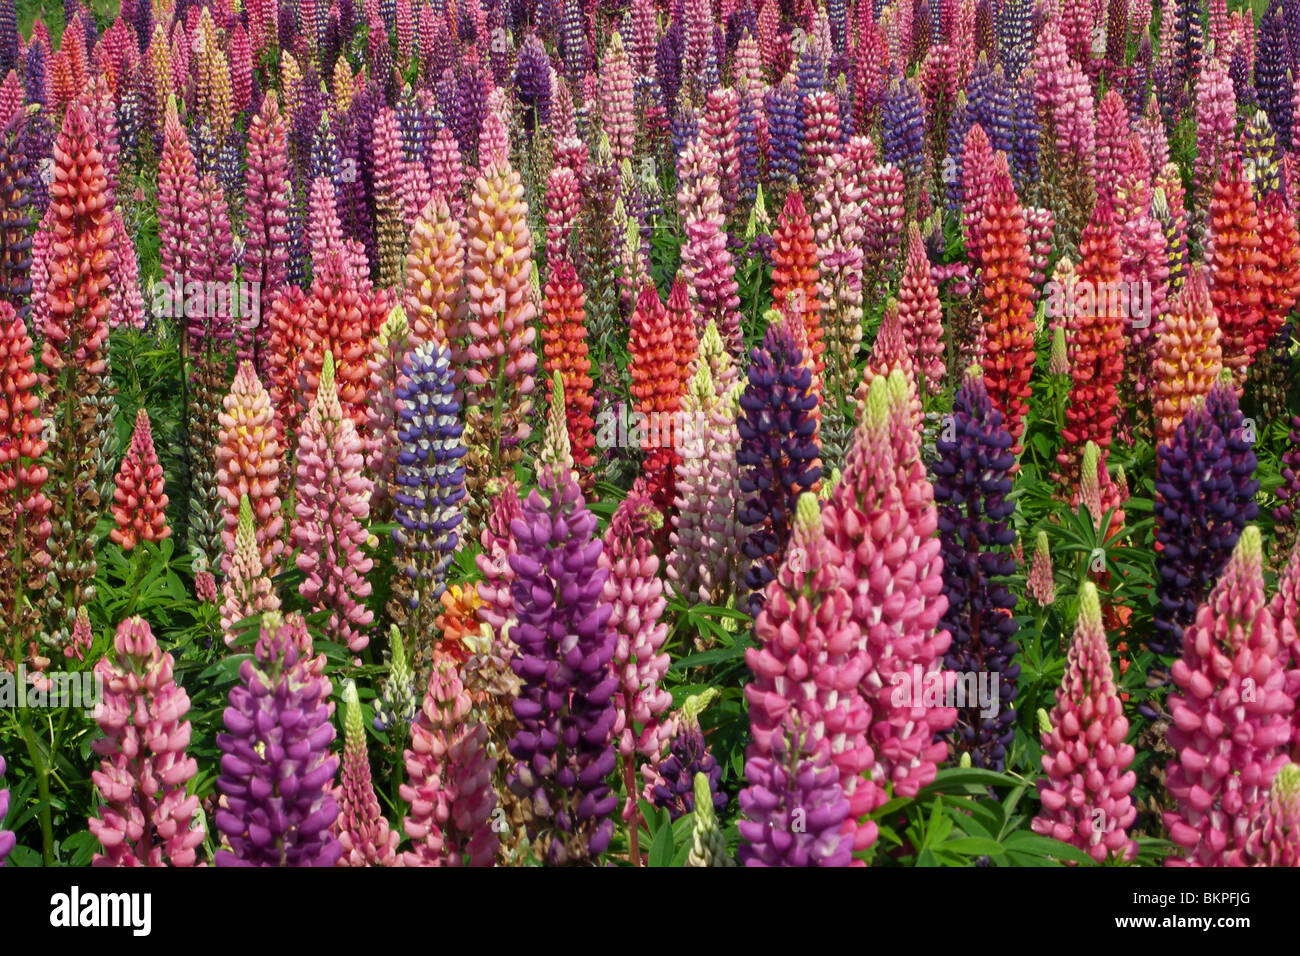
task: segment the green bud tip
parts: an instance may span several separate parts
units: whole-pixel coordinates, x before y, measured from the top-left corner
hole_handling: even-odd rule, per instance
[[[888,420],[890,405],[890,390],[888,381],[885,377],[877,375],[873,377],[869,386],[864,419],[867,424],[876,428],[883,428]]]
[[[969,752],[964,752],[960,755],[959,764],[962,769],[969,769],[971,766],[971,758]]]
[[[322,368],[320,375],[318,393],[327,391],[334,387],[335,373],[335,365],[331,349],[324,352]]]
[[[719,696],[719,691],[713,687],[709,687],[699,694],[688,696],[681,708],[681,716],[690,723],[697,723],[699,716],[710,705],[713,700]]]
[[[1037,711],[1037,721],[1040,733],[1049,734],[1052,732],[1052,727],[1047,710],[1040,707]]]
[[[344,684],[342,696],[344,703],[350,708],[359,706],[359,698],[354,679],[348,679]]]
[[[797,500],[795,521],[797,526],[810,530],[820,523],[821,517],[820,503],[816,495],[810,492],[802,492]]]
[[[1036,550],[1045,555],[1050,555],[1049,541],[1045,531],[1040,530],[1037,534],[1036,541]]]
[[[1275,777],[1272,787],[1274,793],[1285,800],[1291,801],[1300,795],[1300,765],[1293,763],[1288,763],[1281,768]]]
[[[713,799],[707,775],[701,772],[697,772],[694,779],[694,788],[696,816],[701,823],[708,823],[712,821],[714,816],[713,809]]]
[[[1091,580],[1085,580],[1080,590],[1079,595],[1080,606],[1079,611],[1079,625],[1095,630],[1102,628],[1102,621],[1099,597],[1096,586]]]
[[[1259,530],[1254,524],[1244,527],[1236,547],[1242,558],[1257,564],[1262,560],[1262,544]]]

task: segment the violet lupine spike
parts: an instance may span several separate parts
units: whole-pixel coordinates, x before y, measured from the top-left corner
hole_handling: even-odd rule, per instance
[[[312,640],[300,615],[265,614],[252,656],[241,663],[239,683],[231,689],[222,720],[227,731],[217,735],[217,745],[223,754],[218,788],[225,801],[214,817],[223,844],[214,857],[216,866],[335,866],[344,848],[330,831],[340,811],[332,793],[339,762],[328,750],[335,737],[330,680],[324,676],[325,655],[313,656]]]
[[[535,35],[531,34],[522,43],[516,62],[514,80],[517,98],[524,111],[523,115],[525,130],[530,133],[540,126],[550,126],[552,93],[551,74],[551,62],[543,44]]]
[[[465,470],[461,461],[466,453],[452,375],[450,350],[434,342],[423,343],[406,356],[397,390],[398,424],[394,493],[396,526],[391,532],[398,552],[397,565],[407,578],[413,604],[408,611],[424,610],[430,624],[446,585],[446,574],[459,544],[459,527],[464,518],[459,505],[465,494]]]
[[[1249,847],[1249,830],[1265,810],[1272,781],[1289,757],[1293,702],[1288,695],[1287,656],[1265,599],[1260,534],[1252,524],[1243,531],[1227,567],[1184,636],[1182,657],[1174,663],[1171,673],[1177,692],[1171,694],[1167,705],[1173,718],[1167,737],[1176,756],[1167,767],[1167,788],[1177,807],[1163,817],[1171,839],[1183,849],[1182,856],[1166,858],[1166,865],[1219,866],[1243,864]]]
[[[919,92],[910,80],[900,82],[896,80],[887,94],[883,105],[882,152],[884,161],[894,165],[904,172],[905,182],[917,182],[921,176],[924,154],[925,121]]]
[[[363,719],[355,683],[349,679],[343,691],[345,738],[339,787],[335,796],[340,811],[333,828],[343,849],[337,865],[353,867],[402,865],[402,857],[395,851],[401,834],[390,828],[383,814],[373,786]]]
[[[608,627],[618,635],[613,664],[622,684],[615,697],[620,716],[614,728],[620,752],[627,759],[637,752],[652,761],[658,758],[662,745],[661,717],[672,704],[672,695],[659,684],[666,674],[671,659],[661,650],[668,635],[668,622],[660,620],[666,604],[659,572],[660,561],[654,550],[655,531],[663,522],[640,480],[614,513],[604,536],[599,565],[608,572],[602,598],[612,609]],[[634,724],[642,725],[638,735]]]
[[[723,811],[729,799],[720,788],[722,768],[710,751],[699,722],[699,713],[718,692],[711,687],[701,694],[688,698],[677,717],[673,719],[677,729],[663,758],[654,769],[654,778],[648,789],[655,806],[668,809],[671,819],[675,820],[696,809],[696,801],[701,792],[696,782],[701,776],[704,780],[703,793],[714,811]]]
[[[1009,550],[1016,537],[1009,521],[1016,504],[1006,499],[1012,487],[1011,472],[1015,465],[1011,437],[1002,424],[1002,415],[992,404],[979,373],[967,377],[955,396],[953,410],[937,443],[938,459],[932,467],[948,609],[941,624],[953,635],[944,666],[960,675],[985,675],[998,682],[996,714],[985,713],[968,695],[966,708],[959,710],[955,736],[957,750],[971,754],[973,765],[1001,771],[1014,733],[1016,684],[1020,667],[1012,661],[1017,653],[1015,611],[1016,600],[1001,580],[1015,572],[1015,561]]]
[[[411,742],[403,757],[409,781],[400,787],[400,796],[412,806],[402,824],[413,845],[405,854],[405,866],[492,866],[500,842],[492,822],[498,801],[491,785],[498,760],[489,753],[488,725],[471,718],[472,700],[463,685],[454,660],[447,655],[435,652],[422,708],[411,728]]]
[[[1074,845],[1100,863],[1110,859],[1132,860],[1137,854],[1137,843],[1126,832],[1137,816],[1130,794],[1136,781],[1136,774],[1128,769],[1136,755],[1133,746],[1124,742],[1129,728],[1115,684],[1099,598],[1094,582],[1085,581],[1080,592],[1080,609],[1064,675],[1050,720],[1041,733],[1043,776],[1037,782],[1042,809],[1032,822],[1032,831]]]
[[[740,792],[740,803],[744,818],[737,823],[743,842],[737,857],[743,866],[844,867],[852,862],[852,839],[841,830],[850,813],[849,800],[845,797],[836,768],[823,750],[808,754],[797,731],[784,731],[769,756],[754,756],[746,759],[746,779],[750,785]]]
[[[1232,442],[1251,457],[1241,462],[1242,474],[1237,474],[1223,427],[1223,415],[1215,415],[1215,408],[1226,414],[1229,405],[1235,411],[1236,399],[1230,388],[1221,384],[1214,387],[1220,393],[1212,410],[1209,400],[1192,405],[1172,436],[1158,447],[1155,485],[1156,593],[1158,602],[1152,614],[1156,640],[1148,642],[1157,653],[1178,654],[1182,648],[1183,630],[1193,623],[1197,610],[1228,561],[1243,529],[1258,513],[1254,498],[1258,483],[1244,470],[1254,471],[1254,454],[1241,438],[1240,412],[1227,418],[1230,427],[1236,419],[1237,438]]]
[[[306,575],[298,591],[316,610],[327,609],[331,612],[328,627],[331,636],[357,654],[369,644],[366,632],[374,617],[364,602],[373,587],[366,577],[374,563],[360,548],[369,538],[364,524],[368,518],[372,481],[363,474],[364,446],[351,419],[343,413],[336,393],[333,355],[326,350],[316,398],[301,427],[298,439],[296,501],[290,536],[293,547],[300,549],[295,565]]]
[[[174,680],[172,655],[161,651],[148,624],[141,617],[131,617],[118,625],[113,651],[96,664],[96,677],[103,682],[103,697],[95,711],[95,719],[105,736],[94,743],[93,750],[104,759],[90,777],[106,803],[87,824],[105,852],[95,854],[95,866],[193,866],[205,834],[202,827],[193,825],[199,797],[187,793],[187,784],[197,772],[197,763],[185,753],[190,740],[190,722],[183,719],[189,708],[188,695]]]
[[[774,577],[790,540],[796,504],[801,494],[814,489],[821,477],[816,415],[819,399],[812,387],[812,372],[791,331],[782,320],[770,323],[762,346],[752,350],[746,387],[739,399],[740,412],[737,418],[740,503],[737,520],[750,528],[742,549],[750,563],[744,574],[744,583],[751,592],[747,601],[749,613],[756,616],[763,606],[765,588]]]
[[[612,666],[618,635],[607,625],[613,609],[600,599],[608,573],[598,565],[603,544],[595,535],[596,521],[567,468],[544,468],[538,478],[550,495],[549,502],[535,489],[523,503],[521,516],[510,525],[520,551],[509,559],[516,577],[510,587],[517,624],[510,632],[517,649],[510,666],[523,683],[513,707],[520,726],[508,745],[516,762],[508,781],[511,791],[531,804],[530,838],[538,839],[548,863],[583,863],[601,855],[612,838],[617,797],[604,781],[616,764],[612,735],[618,713],[613,699],[619,680]]]

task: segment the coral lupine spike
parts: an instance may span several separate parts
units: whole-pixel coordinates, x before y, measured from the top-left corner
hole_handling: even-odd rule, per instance
[[[1261,240],[1258,210],[1251,186],[1243,174],[1240,160],[1234,154],[1222,168],[1214,187],[1209,209],[1209,227],[1212,249],[1209,259],[1213,272],[1210,294],[1222,333],[1223,366],[1232,372],[1235,387],[1240,391],[1244,383],[1247,370],[1257,350],[1258,326],[1264,319],[1261,302],[1264,256],[1260,249]]]
[[[251,362],[240,363],[229,393],[222,399],[223,411],[218,414],[217,476],[223,519],[222,539],[227,556],[234,550],[242,497],[247,496],[255,514],[257,548],[262,565],[273,574],[283,550],[283,518],[281,514],[280,482],[281,452],[270,395],[262,385]]]
[[[558,373],[564,386],[564,404],[571,452],[584,492],[590,492],[595,482],[595,444],[591,368],[588,352],[584,289],[574,267],[567,259],[562,258],[554,262],[546,286],[541,312],[542,368],[549,381]],[[553,408],[556,397],[552,394],[550,401]]]
[[[1133,746],[1124,742],[1129,729],[1111,670],[1111,661],[1096,585],[1086,580],[1080,589],[1080,610],[1069,652],[1067,667],[1047,728],[1041,734],[1044,776],[1037,783],[1043,811],[1031,822],[1034,831],[1074,845],[1100,863],[1110,858],[1131,861],[1137,854],[1137,843],[1126,834],[1137,815],[1130,796],[1137,774],[1128,769],[1135,755]]]
[[[1192,270],[1181,290],[1174,298],[1168,310],[1161,318],[1156,331],[1153,400],[1157,439],[1162,442],[1170,438],[1194,402],[1204,397],[1218,380],[1223,368],[1220,329],[1203,270],[1198,268]]]
[[[336,866],[401,866],[403,857],[395,851],[401,834],[391,828],[383,815],[373,786],[364,725],[355,683],[348,680],[343,692],[345,737],[339,787],[335,797],[339,812],[333,828],[343,850]]]
[[[1249,849],[1249,830],[1265,809],[1274,777],[1288,761],[1293,703],[1287,696],[1286,661],[1274,621],[1265,601],[1260,534],[1250,525],[1242,533],[1227,567],[1184,636],[1182,657],[1175,662],[1171,672],[1177,692],[1170,695],[1168,706],[1173,718],[1167,737],[1177,756],[1168,765],[1167,787],[1177,807],[1164,815],[1171,839],[1184,849],[1181,858],[1168,858],[1167,865],[1241,865]]]
[[[199,797],[187,793],[187,785],[197,772],[197,762],[186,755],[192,726],[184,717],[190,706],[187,694],[173,679],[173,657],[160,649],[148,624],[141,617],[130,617],[119,624],[112,652],[97,663],[96,674],[103,682],[103,695],[94,716],[104,736],[93,744],[94,751],[103,758],[99,769],[90,776],[106,803],[88,823],[90,830],[105,851],[95,855],[95,866],[193,866],[205,833],[195,822]]]
[[[116,525],[110,533],[110,538],[128,552],[140,541],[160,541],[170,536],[171,530],[167,524],[165,511],[168,499],[164,491],[165,481],[154,446],[148,413],[143,407],[138,410],[132,439],[115,477],[114,503],[111,509]]]
[[[821,306],[818,297],[818,264],[816,238],[800,190],[792,189],[787,195],[774,232],[772,254],[773,306],[790,316],[797,316],[804,325],[808,347],[812,356],[814,374],[820,378],[825,366],[820,316]]]

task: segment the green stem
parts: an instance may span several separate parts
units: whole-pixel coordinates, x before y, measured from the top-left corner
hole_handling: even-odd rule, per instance
[[[38,816],[42,839],[42,858],[44,866],[51,867],[55,865],[49,780],[49,764],[42,755],[34,733],[27,722],[27,707],[18,707],[20,727],[29,755],[37,776],[39,807]],[[17,692],[24,693],[26,689],[20,687]]]

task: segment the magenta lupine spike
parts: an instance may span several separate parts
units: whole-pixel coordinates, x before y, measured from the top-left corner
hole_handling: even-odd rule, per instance
[[[732,256],[728,250],[722,199],[718,175],[718,157],[698,139],[686,147],[679,159],[681,181],[677,197],[679,211],[684,223],[685,242],[682,248],[682,269],[694,293],[698,319],[703,323],[714,322],[732,354],[738,357],[742,347],[738,289]]]
[[[357,241],[346,237],[337,210],[337,195],[334,185],[324,177],[314,180],[310,192],[308,206],[308,234],[310,238],[310,257],[313,276],[325,274],[328,259],[332,253],[337,253],[342,259],[344,266],[357,277],[369,277],[369,262],[363,247]]]
[[[490,510],[480,537],[481,550],[475,557],[476,567],[483,576],[477,587],[480,603],[477,611],[479,619],[489,626],[498,641],[502,639],[513,616],[513,600],[509,591],[515,575],[508,559],[519,551],[511,527],[513,521],[521,516],[521,504],[514,483],[506,482],[499,489],[489,488],[492,493]]]
[[[988,137],[982,127],[977,122],[971,128],[964,142],[962,158],[962,226],[968,260],[977,267],[980,263],[979,246],[979,227],[991,194],[994,158]]]
[[[414,847],[405,853],[405,866],[492,866],[500,840],[491,823],[497,802],[492,783],[497,761],[488,751],[488,726],[483,722],[470,719],[472,701],[463,685],[453,658],[436,652],[420,714],[411,726],[411,746],[403,754],[409,782],[400,786],[400,796],[412,806],[402,824]]]
[[[1265,601],[1260,534],[1254,526],[1246,526],[1217,584],[1184,634],[1182,658],[1175,661],[1171,672],[1177,692],[1170,695],[1167,706],[1173,718],[1167,740],[1177,755],[1167,766],[1167,788],[1177,807],[1164,815],[1170,838],[1183,849],[1181,858],[1168,857],[1166,865],[1220,866],[1244,863],[1250,826],[1262,815],[1274,777],[1288,760],[1293,702],[1288,698],[1284,653],[1274,621]]]
[[[287,282],[290,238],[289,223],[290,186],[288,176],[287,128],[274,91],[268,91],[249,126],[245,180],[245,248],[241,279],[260,283],[259,295],[266,303]],[[269,335],[269,324],[261,323],[254,336],[255,346],[253,351],[255,364],[264,369],[261,352]],[[313,248],[317,236],[313,231]]]
[[[187,694],[173,679],[173,657],[160,649],[148,624],[140,617],[130,617],[119,624],[112,652],[96,664],[96,675],[103,683],[103,693],[94,717],[105,737],[94,742],[93,750],[104,759],[90,777],[106,803],[87,825],[104,850],[93,858],[95,866],[193,866],[205,833],[193,820],[200,804],[197,796],[187,794],[187,785],[197,772],[197,763],[186,755],[192,726],[184,717],[191,706]]]
[[[838,103],[834,93],[828,90],[813,92],[804,97],[803,157],[808,169],[816,170],[837,147],[840,139]]]
[[[640,481],[616,511],[605,534],[599,565],[609,572],[602,597],[613,609],[608,625],[619,635],[613,663],[622,685],[615,698],[620,715],[614,729],[620,752],[626,758],[637,752],[652,760],[658,758],[663,742],[659,720],[672,704],[672,695],[659,684],[668,670],[669,656],[661,650],[668,633],[667,622],[659,620],[666,605],[658,572],[660,561],[654,550],[654,529],[662,524],[662,516],[656,512]],[[633,721],[643,728],[637,736]]]
[[[7,857],[14,847],[16,842],[16,837],[13,831],[4,830],[0,829],[0,867],[4,866]],[[10,798],[10,791],[6,788],[0,788],[0,824],[2,824],[9,810]],[[4,758],[0,755],[0,782],[3,782],[4,775],[6,768]]]
[[[1261,865],[1273,867],[1295,867],[1300,864],[1300,764],[1288,763],[1279,770],[1272,783],[1268,802],[1260,819],[1252,827],[1242,860],[1250,865]]]
[[[247,495],[255,518],[257,548],[263,567],[273,573],[283,549],[280,485],[281,453],[270,395],[259,380],[251,362],[240,363],[229,393],[222,399],[223,411],[218,414],[218,443],[215,451],[219,494],[222,500],[222,539],[227,555],[235,548],[241,498]]]
[[[755,678],[746,687],[753,739],[746,756],[774,758],[773,735],[780,736],[788,718],[808,730],[808,743],[830,755],[850,804],[850,813],[843,826],[856,851],[868,848],[878,836],[875,824],[858,822],[882,801],[874,780],[864,775],[876,761],[867,737],[872,711],[860,685],[872,666],[870,653],[853,613],[853,602],[841,570],[845,559],[826,536],[816,495],[805,493],[799,497],[789,548],[774,580],[766,588],[764,606],[755,623],[757,647],[746,650],[746,661]]]
[[[612,154],[616,163],[631,158],[635,146],[636,122],[633,107],[633,77],[630,63],[620,32],[614,31],[602,59],[599,72],[601,121],[603,130],[609,141]]]
[[[344,850],[336,865],[350,867],[383,866],[402,866],[403,859],[396,850],[401,835],[391,828],[383,815],[373,784],[367,749],[365,729],[355,682],[348,681],[343,691],[345,740],[340,775],[340,784],[335,795],[339,812],[333,828]]]
[[[306,575],[298,591],[314,610],[327,609],[331,612],[327,627],[331,637],[357,654],[370,643],[366,631],[374,617],[363,601],[371,594],[371,582],[366,578],[374,563],[361,549],[368,539],[365,523],[369,515],[369,500],[373,484],[363,473],[364,446],[351,419],[343,414],[335,389],[333,356],[326,350],[316,398],[301,427],[298,440],[295,512],[289,534],[293,547],[301,549],[295,564]]]
[[[1159,328],[1166,309],[1169,272],[1169,263],[1165,235],[1160,224],[1146,207],[1122,221],[1120,234],[1121,254],[1120,278],[1124,292],[1123,310],[1126,342],[1125,375],[1133,384],[1136,395],[1142,396],[1150,392],[1154,373],[1154,331]]]
[[[213,175],[207,174],[200,178],[197,195],[197,214],[193,221],[193,233],[186,238],[195,248],[187,281],[216,284],[204,286],[205,302],[212,300],[217,307],[199,309],[197,315],[187,308],[187,324],[192,344],[198,349],[212,349],[217,342],[229,342],[235,334],[234,317],[228,298],[224,306],[215,301],[217,291],[229,290],[234,273],[233,232],[224,191]],[[241,359],[250,358],[247,342],[241,342]]]
[[[723,202],[724,215],[731,211],[738,198],[740,182],[740,172],[738,132],[740,97],[736,90],[731,88],[722,88],[709,91],[700,113],[699,132],[701,140],[715,159],[718,180]]]
[[[195,270],[195,258],[199,251],[192,246],[201,212],[198,180],[193,154],[187,137],[178,117],[174,98],[170,98],[167,105],[162,150],[159,162],[157,198],[161,271],[165,282],[172,286],[180,285],[182,289]]]
[[[909,228],[907,253],[898,295],[898,313],[911,362],[931,395],[941,391],[945,371],[942,314],[937,287],[933,279],[929,261],[920,229],[915,222]]]
[[[379,281],[382,286],[389,287],[400,284],[406,236],[404,222],[408,202],[407,189],[409,184],[405,168],[400,130],[395,112],[387,107],[381,107],[375,115],[373,129],[373,176],[376,225],[379,248]]]
[[[822,512],[828,539],[845,556],[844,572],[853,582],[853,619],[862,627],[873,662],[861,685],[873,711],[869,738],[876,758],[871,777],[882,790],[890,783],[896,796],[913,796],[932,781],[947,752],[947,743],[936,737],[954,724],[957,713],[953,707],[931,706],[950,681],[941,667],[951,636],[938,626],[946,607],[934,496],[919,458],[919,438],[899,421],[907,411],[908,386],[901,370],[873,379],[843,475]],[[896,460],[896,448],[905,454],[903,461]]]
[[[86,653],[90,651],[94,640],[86,606],[78,608],[68,646],[64,648],[64,655],[68,658],[75,658],[80,661],[85,660]]]
[[[1116,192],[1123,181],[1128,170],[1128,160],[1129,116],[1127,107],[1119,90],[1111,88],[1102,98],[1096,110],[1096,164],[1095,168],[1098,201],[1104,199],[1115,206]]]
[[[223,598],[220,610],[221,625],[224,641],[228,647],[233,645],[237,636],[233,626],[243,619],[267,612],[279,610],[280,602],[262,559],[257,542],[252,508],[248,497],[245,493],[240,500],[238,525],[233,546],[227,546],[223,571],[225,578],[222,587]]]
[[[1300,699],[1300,539],[1292,548],[1289,559],[1278,580],[1276,592],[1269,605],[1269,609],[1272,614],[1288,671],[1287,694],[1291,700]],[[1300,706],[1292,712],[1291,756],[1293,760],[1300,760]]]
[[[1055,601],[1055,587],[1049,543],[1045,532],[1041,531],[1037,535],[1035,548],[1027,578],[1027,586],[1029,593],[1040,607],[1050,607]]]
[[[1069,652],[1066,671],[1050,717],[1050,728],[1041,732],[1043,776],[1037,782],[1042,809],[1032,822],[1034,832],[1074,845],[1100,863],[1110,858],[1131,861],[1137,854],[1137,843],[1126,834],[1137,815],[1130,796],[1137,774],[1128,769],[1136,753],[1125,740],[1129,727],[1112,673],[1111,661],[1096,585],[1085,580],[1080,591],[1080,610]]]
[[[1211,191],[1230,153],[1234,151],[1237,113],[1237,104],[1231,79],[1225,62],[1216,56],[1204,65],[1196,82],[1195,106],[1197,151],[1193,167],[1196,205],[1202,209],[1208,208]]]
[[[878,163],[870,166],[862,177],[865,189],[862,220],[863,236],[862,244],[864,259],[864,282],[869,280],[873,289],[892,267],[901,245],[905,216],[904,193],[905,184],[902,169],[890,163]]]
[[[1043,207],[1030,206],[1025,208],[1026,229],[1029,246],[1029,280],[1035,295],[1040,293],[1046,278],[1047,265],[1052,252],[1052,241],[1055,222],[1052,211]]]

